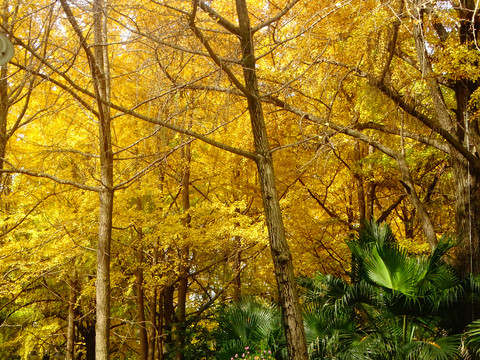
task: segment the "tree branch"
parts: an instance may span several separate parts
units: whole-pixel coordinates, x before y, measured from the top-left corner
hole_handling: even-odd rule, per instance
[[[100,191],[100,187],[95,187],[82,184],[69,180],[64,180],[50,174],[40,172],[36,172],[20,168],[16,168],[10,163],[3,159],[5,163],[12,167],[12,169],[0,169],[0,173],[21,174],[39,178],[45,178],[53,181],[60,184],[66,185],[70,185],[80,189],[97,192]]]
[[[224,18],[203,1],[201,0],[195,0],[193,1],[198,1],[198,6],[205,12],[217,23],[223,27],[232,34],[239,35],[239,28],[234,25]]]
[[[251,30],[253,34],[258,31],[265,27],[266,27],[273,23],[278,21],[279,20],[291,10],[300,0],[293,0],[285,6],[282,10],[273,17],[258,25]]]

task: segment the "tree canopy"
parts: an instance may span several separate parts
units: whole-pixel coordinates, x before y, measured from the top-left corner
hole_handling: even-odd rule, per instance
[[[14,45],[15,55],[0,71],[0,357],[25,359],[33,351],[65,354],[67,359],[137,358],[141,360],[198,358],[216,352],[214,337],[219,325],[213,319],[222,305],[245,296],[259,296],[280,306],[289,358],[301,360],[309,356],[295,277],[322,273],[348,280],[354,266],[351,241],[373,219],[386,223],[409,254],[436,254],[442,234],[455,233],[458,239],[449,264],[463,277],[480,275],[480,145],[478,71],[480,16],[475,1],[371,0],[322,1],[292,0],[157,0],[29,1],[12,0],[1,3],[0,30]],[[476,308],[460,322],[465,325],[480,317]]]

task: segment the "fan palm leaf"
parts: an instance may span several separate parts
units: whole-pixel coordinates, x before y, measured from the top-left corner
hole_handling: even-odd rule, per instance
[[[252,348],[264,348],[280,350],[283,346],[283,336],[281,322],[279,312],[275,305],[260,299],[247,298],[233,304],[226,309],[220,312],[218,319],[219,323],[219,329],[218,342],[220,349],[217,355],[218,359],[230,359],[237,354],[242,354],[246,347]]]

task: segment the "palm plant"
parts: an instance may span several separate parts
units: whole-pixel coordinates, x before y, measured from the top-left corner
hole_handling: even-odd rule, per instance
[[[219,350],[216,357],[220,360],[229,360],[233,358],[245,356],[248,351],[269,350],[273,352],[276,359],[286,358],[286,345],[281,324],[281,318],[277,306],[261,299],[246,298],[220,311],[218,318],[219,326],[219,332],[217,342],[219,345]]]
[[[300,283],[307,289],[306,313],[319,313],[316,317],[310,316],[306,322],[307,334],[313,334],[309,339],[316,349],[311,354],[314,358],[345,359],[455,359],[460,357],[460,335],[448,335],[451,322],[445,320],[446,311],[456,306],[464,297],[465,293],[462,283],[451,267],[443,260],[448,251],[455,245],[451,237],[443,237],[436,248],[429,256],[417,257],[409,256],[406,250],[398,245],[389,227],[372,222],[367,224],[356,239],[348,243],[352,256],[352,283],[320,274],[313,279],[302,279]]]
[[[372,222],[366,225],[357,238],[348,243],[352,256],[351,282],[320,273],[311,278],[300,278],[299,283],[304,289],[304,321],[311,359],[352,360],[407,360],[411,359],[452,360],[461,358],[461,334],[463,330],[461,315],[467,305],[479,306],[480,302],[480,278],[468,277],[462,281],[444,259],[455,244],[453,238],[446,236],[441,238],[436,249],[427,256],[410,256],[406,250],[398,245],[389,227]],[[230,360],[245,353],[246,348],[252,349],[272,350],[276,359],[286,359],[285,340],[277,307],[265,301],[249,298],[234,304],[221,312],[219,316],[218,359]],[[472,359],[480,358],[480,320],[471,324],[463,339]]]
[[[480,319],[476,319],[467,326],[467,329],[464,335],[466,349],[471,357],[471,359],[480,359]],[[475,277],[470,276],[464,281],[465,285],[464,287],[468,290],[468,295],[467,299],[468,303],[472,308],[471,313],[475,314],[475,309],[477,314],[480,307],[480,275]]]

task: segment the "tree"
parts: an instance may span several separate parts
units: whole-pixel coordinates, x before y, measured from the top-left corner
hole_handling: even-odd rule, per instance
[[[124,1],[96,2],[95,14],[87,4],[62,1],[39,9],[32,3],[21,21],[31,21],[30,29],[47,22],[65,31],[50,32],[43,46],[24,35],[27,24],[7,29],[20,52],[36,64],[13,61],[11,79],[33,79],[10,110],[12,120],[23,109],[39,118],[21,129],[25,139],[9,142],[2,174],[11,174],[13,192],[7,199],[24,213],[11,212],[3,224],[11,230],[1,250],[15,254],[19,238],[33,250],[53,233],[61,234],[62,248],[73,260],[61,272],[71,275],[70,265],[76,264],[81,280],[92,265],[88,248],[96,248],[100,238],[99,266],[108,254],[114,263],[104,262],[99,271],[99,302],[105,301],[110,290],[113,299],[103,317],[99,353],[129,354],[141,349],[143,357],[163,356],[164,350],[182,357],[182,332],[190,336],[193,325],[203,326],[212,305],[238,295],[231,288],[233,283],[245,293],[259,293],[273,300],[270,258],[262,252],[266,245],[263,222],[267,224],[292,357],[306,357],[293,272],[310,275],[317,267],[340,274],[348,268],[348,248],[338,240],[353,235],[363,219],[390,217],[397,233],[406,233],[406,242],[417,249],[419,224],[432,249],[438,246],[437,235],[452,227],[448,214],[455,196],[449,189],[453,176],[473,181],[454,168],[468,167],[454,156],[456,151],[473,165],[472,150],[460,144],[461,131],[452,135],[430,120],[437,118],[435,107],[431,78],[453,77],[452,66],[457,78],[437,81],[448,109],[458,107],[452,82],[476,76],[465,63],[453,66],[456,10],[449,7],[407,12],[417,3],[354,1],[336,4],[312,3],[301,0],[260,3],[217,1],[144,1],[133,7]],[[77,314],[89,317],[79,328],[92,354],[92,317],[77,303]],[[42,268],[32,272],[51,283],[51,293],[66,290],[55,274]],[[418,53],[422,40],[434,73],[419,68]],[[26,304],[30,294],[36,293],[25,280],[18,304]],[[80,283],[77,301],[89,300],[92,287]],[[90,231],[98,221],[94,215],[100,208],[102,226],[96,238]],[[268,282],[267,287],[243,275],[252,273]],[[131,340],[127,335],[140,327],[140,337]],[[476,49],[466,46],[461,54],[476,55]],[[11,290],[20,279],[5,277]],[[59,311],[54,315],[66,323],[66,313]],[[449,38],[442,41],[442,22]],[[176,154],[184,148],[186,157]],[[112,344],[104,340],[113,334]],[[68,252],[74,242],[76,251]]]
[[[297,87],[290,86],[294,94],[283,101],[279,95],[265,96],[265,100],[315,123],[324,124],[335,131],[349,135],[375,147],[396,161],[405,190],[415,208],[430,247],[435,248],[437,241],[434,227],[426,209],[426,204],[419,197],[409,161],[414,156],[405,151],[418,143],[425,147],[432,147],[448,155],[456,193],[456,231],[461,234],[457,265],[464,275],[469,272],[478,273],[475,260],[479,255],[477,233],[475,219],[475,198],[477,183],[476,176],[478,157],[473,149],[476,145],[475,92],[477,88],[476,73],[463,71],[471,64],[468,60],[463,67],[456,62],[458,52],[452,51],[453,47],[461,49],[462,54],[475,57],[478,21],[472,2],[451,3],[447,6],[438,6],[416,1],[409,2],[395,1],[390,3],[387,11],[383,3],[379,9],[372,4],[352,4],[352,9],[373,11],[383,24],[379,29],[374,23],[357,21],[350,25],[349,35],[336,41],[347,45],[336,48],[332,45],[331,50],[305,63],[305,71],[314,73],[315,69],[335,67],[342,73],[335,92],[325,92],[323,98],[314,94],[299,83]],[[371,120],[372,113],[365,105],[378,106],[379,100],[394,107],[392,114],[400,114],[403,120],[398,125],[389,121],[389,115],[383,120]],[[347,112],[347,118],[338,111],[344,107],[339,94],[356,104],[358,110]],[[313,104],[318,103],[325,111],[315,112],[298,104],[302,103],[301,99],[310,99]],[[318,28],[318,38],[329,32]],[[341,11],[350,14],[350,10],[346,7]],[[432,132],[436,135],[430,138],[427,132]],[[368,100],[362,95],[369,91]],[[354,79],[350,76],[356,76],[364,81]],[[363,53],[361,46],[370,53]],[[374,37],[381,39],[375,43]]]

